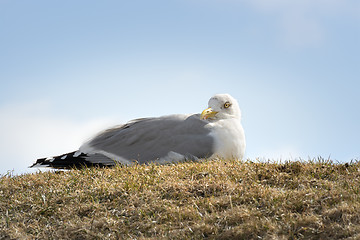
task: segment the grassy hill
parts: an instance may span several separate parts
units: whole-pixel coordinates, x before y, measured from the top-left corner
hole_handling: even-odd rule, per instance
[[[336,164],[321,159],[313,162],[262,163],[247,161],[222,160],[161,166],[153,165],[137,165],[130,167],[116,167],[112,169],[87,169],[62,172],[48,172],[15,176],[1,176],[0,181],[0,239],[208,239],[338,239],[349,238],[360,239],[360,161],[347,164]]]

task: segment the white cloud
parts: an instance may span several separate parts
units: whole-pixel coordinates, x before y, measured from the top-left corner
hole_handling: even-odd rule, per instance
[[[278,38],[279,42],[291,47],[300,47],[317,46],[321,44],[326,38],[327,31],[326,20],[329,17],[336,17],[350,14],[356,16],[360,12],[353,9],[355,8],[359,8],[359,3],[352,0],[294,0],[290,1],[286,0],[244,0],[244,2],[263,13],[273,16],[276,24],[280,30]]]
[[[288,14],[284,16],[281,24],[283,29],[281,40],[284,44],[291,46],[299,47],[314,46],[321,44],[325,35],[325,31],[319,22],[313,18],[306,18],[300,14],[296,15],[297,14]]]
[[[83,142],[106,126],[109,126],[111,122],[106,119],[97,119],[84,122],[76,121],[65,117],[51,116],[50,114],[49,105],[37,102],[38,103],[31,103],[11,105],[4,106],[0,108],[0,142],[1,158],[0,175],[13,170],[15,174],[28,172],[32,172],[27,167],[33,163],[38,158],[52,156],[76,150]]]

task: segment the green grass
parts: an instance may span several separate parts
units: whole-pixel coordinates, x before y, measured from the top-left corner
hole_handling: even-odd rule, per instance
[[[61,172],[46,172],[16,176],[7,175],[0,178],[0,239],[234,239],[338,239],[349,238],[360,239],[360,163],[338,164],[322,159],[308,162],[264,163],[247,161],[223,160],[181,163],[176,165],[137,165],[130,167],[117,167],[110,169],[86,169]]]

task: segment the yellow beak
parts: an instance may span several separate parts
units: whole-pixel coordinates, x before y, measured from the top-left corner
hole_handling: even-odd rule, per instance
[[[208,108],[204,110],[201,114],[201,115],[200,119],[203,120],[214,117],[218,112],[214,111],[213,110],[212,108]]]

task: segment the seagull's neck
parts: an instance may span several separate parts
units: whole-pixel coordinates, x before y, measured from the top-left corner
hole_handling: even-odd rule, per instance
[[[216,118],[217,117],[208,119],[209,122],[213,122],[224,121],[239,121],[240,123],[241,119],[239,117],[231,116],[228,117]]]

